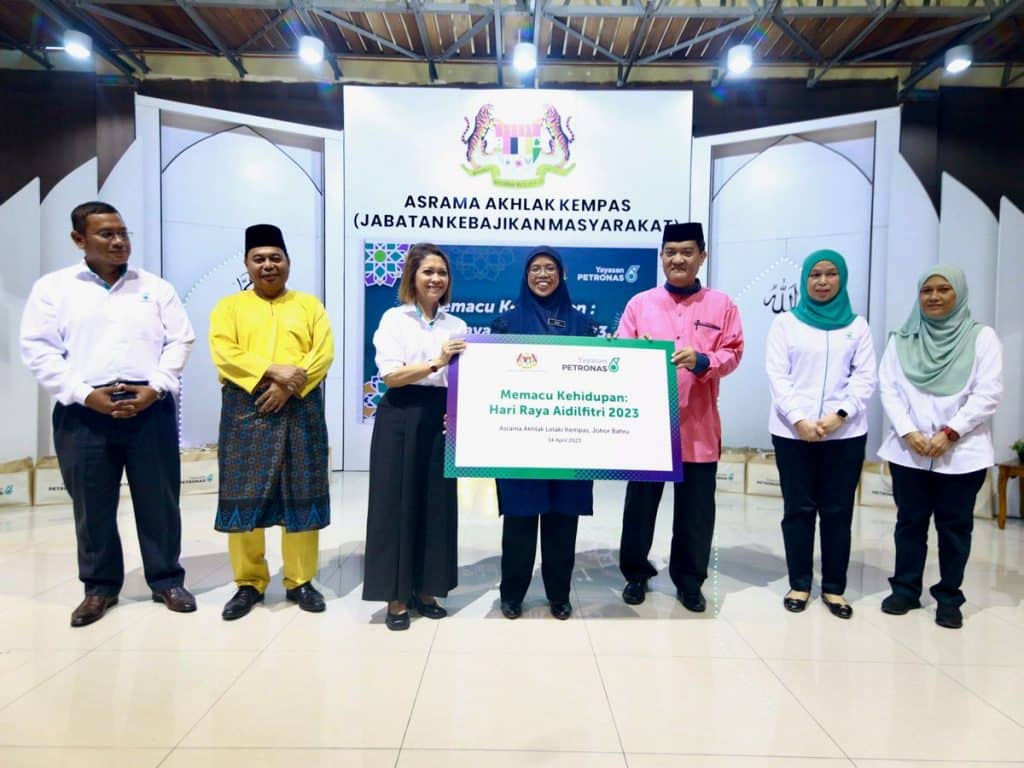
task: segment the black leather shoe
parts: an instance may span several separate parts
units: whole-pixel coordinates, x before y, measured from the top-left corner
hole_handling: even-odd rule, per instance
[[[290,601],[297,603],[302,610],[310,612],[323,612],[326,608],[324,597],[309,581],[297,587],[286,591],[286,598]]]
[[[176,586],[168,589],[152,593],[152,597],[153,601],[165,604],[170,611],[183,613],[194,612],[197,606],[194,596],[183,586]]]
[[[401,613],[392,613],[388,611],[385,622],[388,629],[394,631],[400,631],[409,629],[410,625],[410,615],[408,610]]]
[[[957,629],[961,628],[963,624],[963,619],[960,607],[953,605],[941,603],[937,605],[936,614],[936,624],[944,628]]]
[[[645,600],[645,595],[647,591],[647,585],[646,581],[627,581],[626,585],[622,593],[622,598],[625,603],[631,605],[637,605],[642,604]]]
[[[550,602],[550,609],[551,615],[560,620],[565,620],[569,619],[572,613],[572,605],[568,602]]]
[[[420,615],[430,619],[441,619],[448,615],[447,611],[435,601],[431,603],[424,603],[415,595],[410,598],[410,604]]]
[[[225,605],[222,611],[222,618],[227,621],[235,620],[248,614],[256,603],[264,602],[264,595],[255,588],[251,586],[246,585],[240,587]]]
[[[883,600],[881,604],[881,610],[887,614],[896,615],[905,615],[909,610],[920,608],[921,604],[919,600],[906,597],[893,593]]]
[[[677,597],[686,609],[692,612],[700,613],[706,611],[706,601],[701,591],[693,592],[686,592],[678,591]]]
[[[82,602],[76,607],[71,616],[71,627],[78,627],[86,626],[102,618],[107,609],[118,603],[118,596],[94,595],[86,595]]]
[[[798,613],[804,611],[808,603],[809,597],[801,599],[789,596],[795,591],[791,590],[784,598],[783,603],[786,610],[791,612]]]
[[[501,611],[504,616],[509,619],[515,619],[521,617],[522,613],[522,603],[519,601],[501,601],[500,606]]]
[[[822,600],[833,615],[841,619],[850,619],[853,614],[853,610],[852,606],[844,602],[834,602],[830,601],[822,594]]]

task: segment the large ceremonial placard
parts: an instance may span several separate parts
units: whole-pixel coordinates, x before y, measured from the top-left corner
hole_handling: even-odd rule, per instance
[[[497,477],[502,478],[681,481],[682,473],[676,371],[671,362],[672,342],[659,341],[524,335],[484,335],[468,337],[468,348],[450,366],[445,474],[449,477]]]

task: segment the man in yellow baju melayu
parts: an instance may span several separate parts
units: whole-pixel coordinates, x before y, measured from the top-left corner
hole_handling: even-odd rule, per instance
[[[267,223],[248,227],[245,236],[245,263],[253,287],[220,300],[212,312],[209,338],[211,354],[223,386],[219,439],[220,487],[215,529],[228,533],[229,553],[238,589],[222,610],[224,620],[239,619],[262,600],[271,576],[265,557],[264,527],[282,526],[283,575],[287,598],[309,612],[325,611],[324,596],[311,584],[318,568],[318,531],[330,523],[328,443],[321,385],[334,358],[333,339],[325,308],[316,297],[287,288],[290,263],[281,229]]]

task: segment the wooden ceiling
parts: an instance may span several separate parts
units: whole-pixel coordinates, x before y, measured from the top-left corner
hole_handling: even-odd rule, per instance
[[[439,65],[494,63],[495,82],[502,82],[502,66],[510,63],[513,46],[520,40],[537,42],[541,77],[545,66],[615,66],[617,85],[627,86],[636,67],[721,67],[727,48],[741,42],[752,44],[758,66],[806,66],[808,87],[849,68],[884,65],[911,67],[903,83],[905,92],[941,66],[945,51],[955,44],[971,43],[976,63],[1003,66],[1002,86],[1019,85],[1024,73],[1013,73],[1024,64],[1024,0],[622,0],[616,3],[593,0],[496,0],[492,2],[455,3],[415,0],[19,0],[0,2],[0,46],[19,50],[41,67],[53,67],[49,51],[61,45],[64,29],[76,28],[92,36],[96,53],[129,77],[146,77],[148,55],[171,54],[222,57],[231,63],[240,78],[247,74],[246,60],[256,57],[294,57],[299,36],[311,34],[323,39],[335,78],[344,77],[346,60],[403,60],[421,63],[433,82]]]

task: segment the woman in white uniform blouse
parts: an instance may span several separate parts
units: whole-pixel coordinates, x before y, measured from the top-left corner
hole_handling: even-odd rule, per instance
[[[821,561],[821,598],[834,616],[848,620],[854,611],[844,598],[851,545],[851,527],[856,490],[864,458],[867,433],[866,407],[876,385],[875,355],[868,323],[853,312],[847,292],[847,267],[842,255],[832,250],[818,250],[806,258],[801,272],[801,299],[792,312],[777,316],[770,329],[767,342],[766,370],[773,399],[769,422],[784,502],[782,526],[790,588],[782,603],[789,612],[803,612],[810,598],[816,521],[820,521]]]
[[[997,409],[1002,393],[1002,349],[994,330],[975,322],[969,309],[967,279],[958,267],[939,265],[926,270],[918,282],[918,300],[904,325],[891,336],[879,370],[881,400],[891,426],[878,454],[890,462],[897,512],[894,574],[890,580],[892,592],[882,603],[883,612],[900,615],[920,606],[929,521],[933,515],[938,537],[940,580],[930,590],[937,603],[936,623],[949,629],[962,627],[961,605],[966,601],[960,588],[970,550],[975,498],[995,457],[988,422]]]
[[[448,615],[435,598],[445,596],[457,584],[457,481],[444,477],[443,425],[446,407],[448,363],[465,349],[466,323],[442,309],[451,299],[451,276],[448,258],[438,246],[423,242],[408,249],[398,295],[402,304],[385,312],[373,337],[379,374],[388,388],[377,409],[371,443],[363,600],[388,602],[386,625],[391,630],[406,630],[410,625],[409,605],[421,615],[436,620]]]

